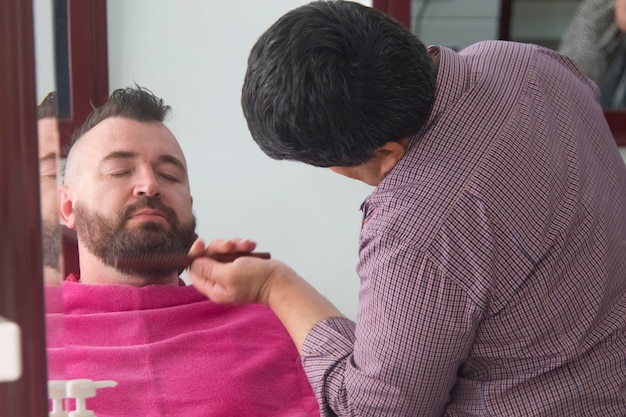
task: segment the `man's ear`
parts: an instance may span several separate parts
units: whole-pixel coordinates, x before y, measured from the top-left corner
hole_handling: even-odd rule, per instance
[[[380,179],[384,178],[396,165],[401,160],[405,153],[408,145],[408,140],[404,141],[391,141],[384,144],[375,151],[374,158],[377,162]]]
[[[59,188],[59,201],[60,209],[59,211],[61,218],[67,227],[74,230],[75,224],[75,216],[74,211],[73,202],[71,198],[70,193],[66,185]]]

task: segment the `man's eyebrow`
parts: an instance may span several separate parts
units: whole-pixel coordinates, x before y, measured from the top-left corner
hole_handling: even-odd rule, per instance
[[[110,160],[123,159],[131,159],[136,157],[138,153],[127,151],[113,151],[104,157],[100,162],[101,164]]]
[[[138,156],[137,152],[125,151],[113,151],[107,155],[101,160],[101,164],[107,161],[121,159],[132,159]],[[176,166],[182,170],[186,172],[186,167],[184,163],[179,159],[171,155],[167,154],[163,154],[158,157],[158,163],[167,163],[172,164]]]
[[[56,152],[49,152],[49,153],[39,158],[41,160],[39,161],[52,160],[56,160],[57,155]]]

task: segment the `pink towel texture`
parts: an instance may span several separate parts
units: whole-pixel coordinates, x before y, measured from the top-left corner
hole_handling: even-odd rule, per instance
[[[87,408],[93,410],[97,417],[214,417],[260,416],[275,417],[319,416],[318,406],[301,364],[299,355],[288,334],[271,310],[262,304],[239,307],[215,305],[191,286],[174,286],[152,285],[140,288],[130,286],[82,284],[68,280],[60,287],[47,288],[47,302],[50,309],[47,316],[49,379],[73,379],[114,380],[118,382],[117,387],[99,389],[96,397],[87,399]]]

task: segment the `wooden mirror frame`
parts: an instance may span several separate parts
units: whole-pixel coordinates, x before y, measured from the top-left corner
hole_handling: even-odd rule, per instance
[[[2,186],[2,202],[0,206],[0,222],[2,229],[0,236],[0,315],[17,324],[21,333],[21,360],[22,376],[14,382],[0,382],[0,415],[24,417],[28,416],[41,417],[47,415],[47,370],[46,366],[41,229],[35,75],[33,7],[32,2],[20,0],[4,0],[0,6],[0,54],[4,62],[0,66],[0,107],[2,111],[0,117],[0,154],[4,157],[0,169],[0,182]]]
[[[65,97],[69,98],[69,114],[60,113],[59,124],[62,157],[66,154],[72,132],[84,121],[91,111],[93,106],[98,106],[104,103],[108,97],[107,17],[106,0],[54,0],[55,9],[65,9],[67,21],[66,25],[57,24],[57,28],[67,33],[56,33],[56,40],[62,44],[56,46],[64,59],[58,60],[58,53],[56,62],[57,76],[57,87],[59,98]],[[62,47],[66,41],[67,51]]]
[[[2,186],[2,202],[0,206],[0,222],[2,229],[0,236],[0,315],[17,324],[21,332],[21,359],[22,375],[17,381],[0,383],[0,415],[16,417],[43,417],[48,415],[46,342],[45,335],[43,273],[42,256],[36,104],[34,37],[34,13],[32,1],[4,0],[0,5],[0,55],[4,58],[0,69],[0,107],[2,111],[0,115],[0,154],[4,156],[0,171],[0,182]],[[108,97],[108,63],[106,53],[106,0],[54,0],[55,8],[65,6],[67,37],[67,62],[57,62],[61,67],[65,66],[69,75],[67,84],[56,88],[66,88],[70,103],[70,114],[59,122],[62,141],[69,141],[69,133],[91,112],[91,105],[97,105]]]
[[[407,28],[411,28],[411,0],[373,0],[373,7],[378,9],[392,16]],[[606,119],[618,146],[626,146],[626,111],[612,111],[604,111]],[[510,39],[510,30],[512,15],[512,4],[514,0],[500,0],[500,14],[498,35],[498,39],[505,40]]]

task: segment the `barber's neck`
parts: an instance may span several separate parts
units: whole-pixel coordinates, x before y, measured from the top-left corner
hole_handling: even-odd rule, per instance
[[[156,278],[152,276],[133,275],[129,275],[118,270],[114,267],[105,264],[97,257],[90,252],[79,242],[78,248],[79,253],[80,278],[79,283],[99,285],[128,285],[138,287],[142,287],[148,285],[179,285],[179,275],[175,272],[167,276]]]

